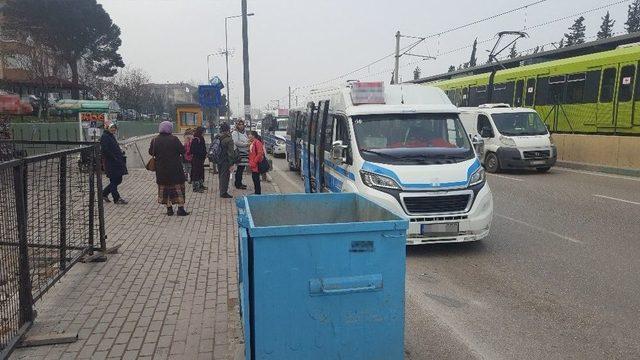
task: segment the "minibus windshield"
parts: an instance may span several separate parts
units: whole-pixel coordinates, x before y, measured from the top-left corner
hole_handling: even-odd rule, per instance
[[[497,113],[491,114],[496,127],[501,134],[508,136],[523,136],[544,135],[549,134],[544,124],[537,113],[533,112],[521,112],[517,113]]]
[[[363,160],[391,164],[442,164],[459,162],[471,159],[475,156],[469,140],[457,115],[453,114],[383,114],[381,115],[369,115],[354,117],[353,122],[357,145]]]
[[[288,122],[288,118],[278,118],[277,121],[277,131],[285,131],[287,130]]]

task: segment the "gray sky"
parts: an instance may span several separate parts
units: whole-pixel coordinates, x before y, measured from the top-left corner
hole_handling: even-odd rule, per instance
[[[425,0],[248,0],[249,11],[257,14],[249,19],[252,104],[261,108],[278,98],[286,108],[287,86],[298,87],[319,83],[349,72],[393,52],[396,31],[415,36],[425,36],[527,4],[536,0],[499,0],[489,1],[459,0],[450,2]],[[155,82],[191,81],[197,83],[205,83],[207,75],[206,55],[224,49],[224,17],[240,14],[240,0],[98,0],[121,28],[123,44],[121,52],[127,65],[144,69]],[[470,45],[477,36],[480,41],[490,39],[501,30],[522,30],[536,25],[598,7],[618,2],[620,0],[548,0],[542,4],[461,30],[433,38],[416,48],[413,52],[437,56],[436,60],[425,61],[411,57],[402,57],[400,75],[409,80],[416,66],[420,66],[423,76],[445,72],[450,65],[469,61],[470,48],[452,52],[451,50]],[[229,22],[229,47],[235,52],[230,61],[231,106],[234,111],[243,106],[241,20],[232,18]],[[573,18],[529,30],[530,38],[520,42],[518,48],[522,50],[559,40],[573,22]],[[349,79],[390,81],[393,57],[325,86]],[[607,7],[616,21],[615,32],[623,32],[629,1]],[[586,14],[587,37],[595,37],[607,8]],[[211,57],[212,72],[225,78],[224,57]],[[479,62],[486,61],[487,49],[493,47],[493,40],[479,46]],[[410,43],[412,39],[403,39],[403,46]],[[302,96],[306,89],[301,89],[297,92]]]

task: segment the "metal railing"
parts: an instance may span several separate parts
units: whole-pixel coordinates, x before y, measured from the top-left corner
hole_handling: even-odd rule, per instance
[[[84,256],[98,250],[106,251],[104,213],[99,194],[102,182],[99,144],[75,143],[46,143],[15,141],[0,141],[0,148],[6,149],[0,163],[0,359],[7,357],[19,340],[31,326],[35,317],[33,306],[64,274]]]

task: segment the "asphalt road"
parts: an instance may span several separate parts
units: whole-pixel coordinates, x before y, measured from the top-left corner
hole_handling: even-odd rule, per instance
[[[494,218],[490,236],[482,242],[462,245],[429,245],[407,248],[405,353],[408,359],[640,359],[640,179],[555,168],[548,173],[516,172],[488,176],[495,200]],[[285,160],[275,159],[272,176],[282,192],[303,192],[298,174],[288,171]]]

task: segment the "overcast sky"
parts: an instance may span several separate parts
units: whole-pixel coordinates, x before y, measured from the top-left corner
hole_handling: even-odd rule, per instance
[[[416,36],[426,36],[531,3],[536,0],[496,0],[489,2],[474,0],[439,1],[424,0],[248,0],[249,11],[257,14],[249,19],[249,36],[252,102],[254,107],[263,108],[277,98],[286,108],[288,86],[295,88],[323,82],[354,70],[393,52],[395,45],[395,32]],[[145,70],[156,83],[184,81],[205,83],[207,76],[206,55],[224,50],[224,17],[240,14],[240,0],[98,0],[121,28],[123,44],[121,49],[126,65]],[[609,0],[549,0],[526,9],[431,39],[416,48],[413,53],[436,56],[437,60],[424,60],[413,57],[402,57],[400,74],[406,80],[410,79],[416,66],[420,66],[423,76],[445,72],[450,65],[469,61],[470,48],[451,51],[471,44],[476,37],[481,41],[490,39],[499,31],[528,29],[531,38],[519,42],[518,48],[522,50],[559,40],[577,16],[533,29],[537,25],[602,6],[609,7],[586,14],[587,37],[595,37],[601,22],[600,18],[609,10],[616,21],[615,32],[623,32],[629,1]],[[241,19],[230,19],[229,24],[229,47],[234,53],[230,63],[231,107],[234,111],[243,107]],[[393,58],[388,59],[341,79],[390,80]],[[224,79],[225,69],[223,56],[215,56],[211,58],[212,71]],[[487,49],[493,47],[493,40],[479,45],[479,62],[486,61]],[[409,45],[412,39],[403,39],[402,46]],[[301,96],[306,89],[299,89]]]

